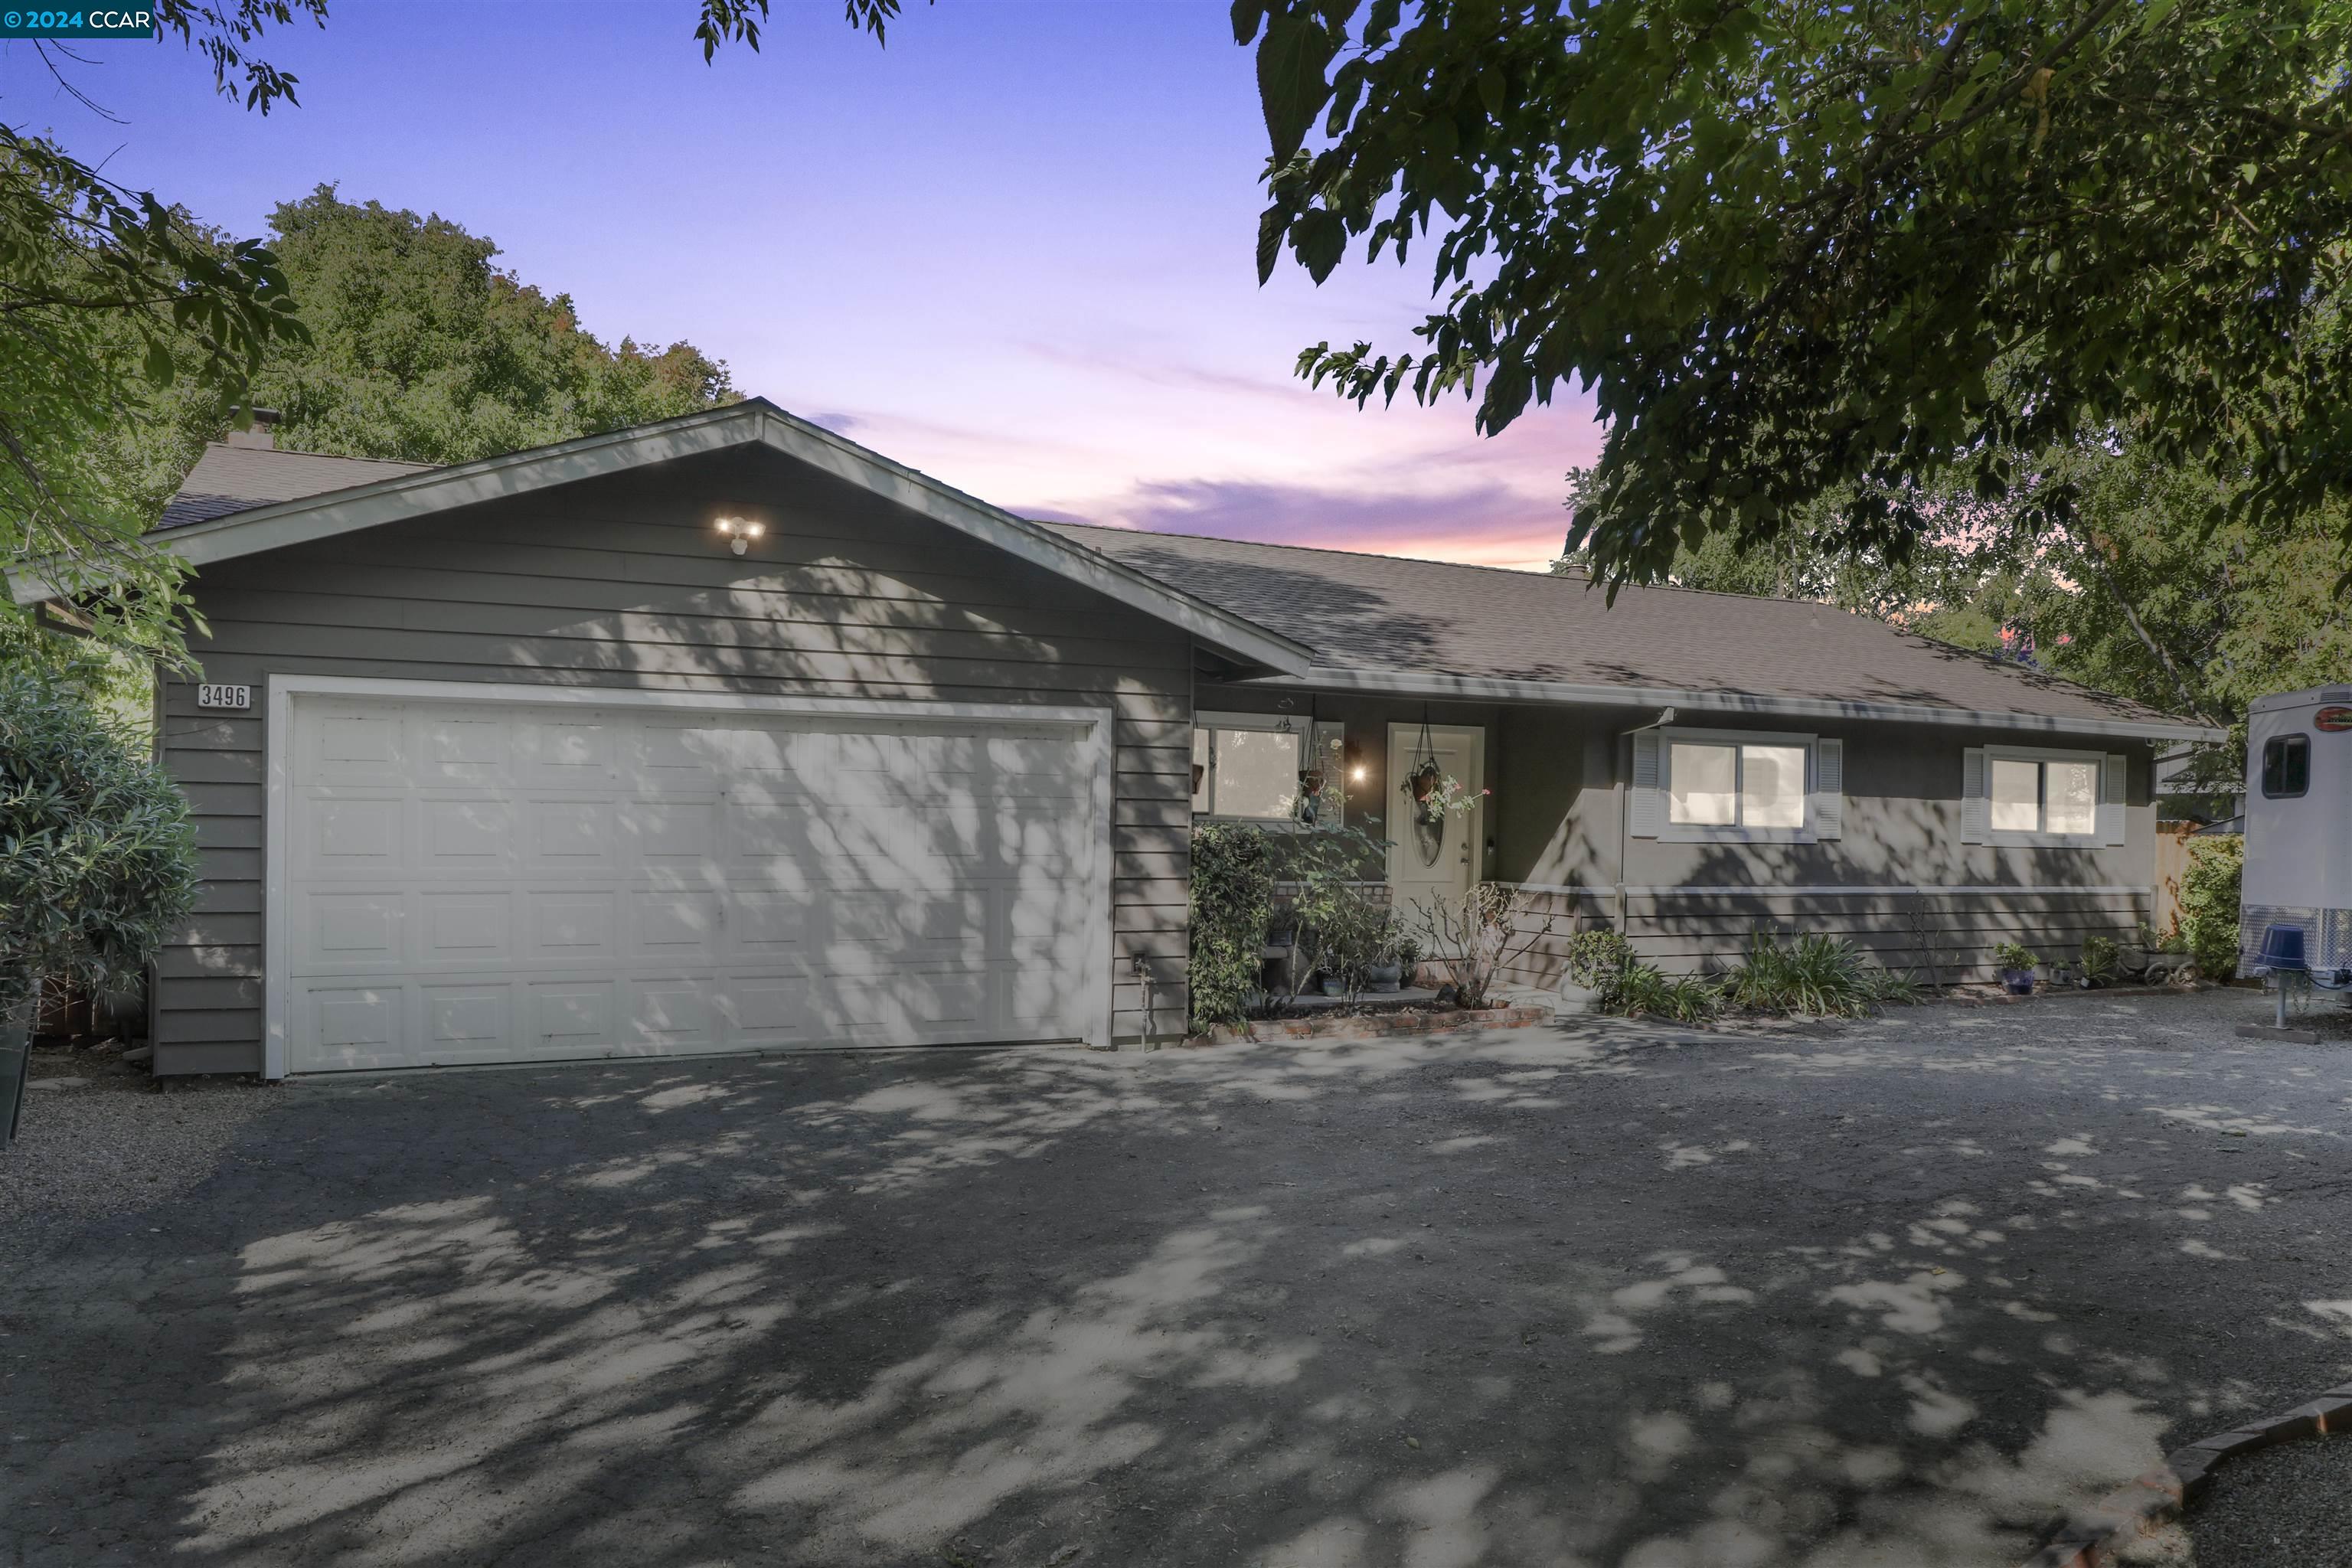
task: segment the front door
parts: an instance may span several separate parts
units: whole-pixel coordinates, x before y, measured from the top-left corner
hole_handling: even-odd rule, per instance
[[[1484,801],[1466,811],[1445,813],[1440,820],[1429,821],[1415,805],[1410,784],[1413,772],[1433,755],[1439,776],[1455,781],[1469,798],[1479,799],[1483,784],[1484,731],[1475,727],[1424,727],[1417,723],[1390,725],[1388,753],[1388,797],[1381,811],[1382,826],[1390,840],[1389,876],[1394,907],[1412,924],[1414,905],[1433,896],[1458,900],[1477,879],[1485,834]]]

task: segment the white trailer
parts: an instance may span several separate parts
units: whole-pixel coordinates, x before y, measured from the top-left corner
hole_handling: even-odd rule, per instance
[[[2249,724],[2240,973],[2298,981],[2306,969],[2312,984],[2332,991],[2352,991],[2352,686],[2334,685],[2264,697],[2252,704]]]

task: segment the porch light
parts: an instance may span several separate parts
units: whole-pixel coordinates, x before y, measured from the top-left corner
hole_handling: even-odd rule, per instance
[[[1366,782],[1368,775],[1368,770],[1362,763],[1358,763],[1349,770],[1349,782],[1359,784]]]
[[[717,522],[718,531],[729,540],[729,547],[733,554],[740,557],[746,554],[751,541],[762,537],[765,526],[757,521],[734,518],[722,518]]]

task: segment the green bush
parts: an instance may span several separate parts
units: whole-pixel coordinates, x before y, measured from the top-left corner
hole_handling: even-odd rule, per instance
[[[1197,1034],[1217,1024],[1240,1022],[1246,1015],[1247,997],[1261,985],[1263,949],[1272,912],[1275,872],[1268,837],[1254,826],[1213,822],[1198,827],[1192,837],[1189,898],[1191,957],[1188,973],[1191,1029]]]
[[[2084,937],[2081,951],[2081,963],[2084,976],[2093,986],[2112,984],[2120,973],[2120,946],[2113,938],[2095,934]]]
[[[2234,977],[2239,956],[2243,840],[2239,835],[2190,837],[2189,865],[2183,876],[2180,893],[2179,936],[2201,976],[2222,982]]]
[[[1668,977],[1652,964],[1635,962],[1619,971],[1612,985],[1603,990],[1603,1006],[1609,1011],[1629,1016],[1654,1016],[1684,1023],[1699,1023],[1714,1017],[1721,1009],[1723,999],[1720,990],[1694,976]]]
[[[2014,941],[2005,941],[1996,944],[1992,953],[1996,968],[2006,970],[2032,971],[2040,965],[2042,960],[2032,950]]]
[[[1726,977],[1721,987],[1727,1003],[1755,1011],[1844,1016],[1860,1016],[1885,1001],[1906,999],[1911,994],[1907,982],[1898,982],[1866,962],[1853,942],[1822,934],[1804,934],[1784,946],[1761,927],[1752,930],[1740,962]]]
[[[1571,983],[1601,994],[1605,1007],[1607,995],[1621,974],[1638,962],[1633,947],[1620,932],[1610,929],[1596,929],[1577,933],[1568,943],[1565,963],[1566,975]]]
[[[101,992],[117,988],[136,975],[194,907],[196,870],[194,835],[184,796],[120,722],[103,718],[71,683],[23,666],[0,672],[0,1012],[22,1003],[36,984],[73,985]]]

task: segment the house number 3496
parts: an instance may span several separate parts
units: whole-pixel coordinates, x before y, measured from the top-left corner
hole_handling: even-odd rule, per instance
[[[249,710],[251,706],[251,687],[247,685],[213,684],[198,684],[196,701],[199,709]]]

